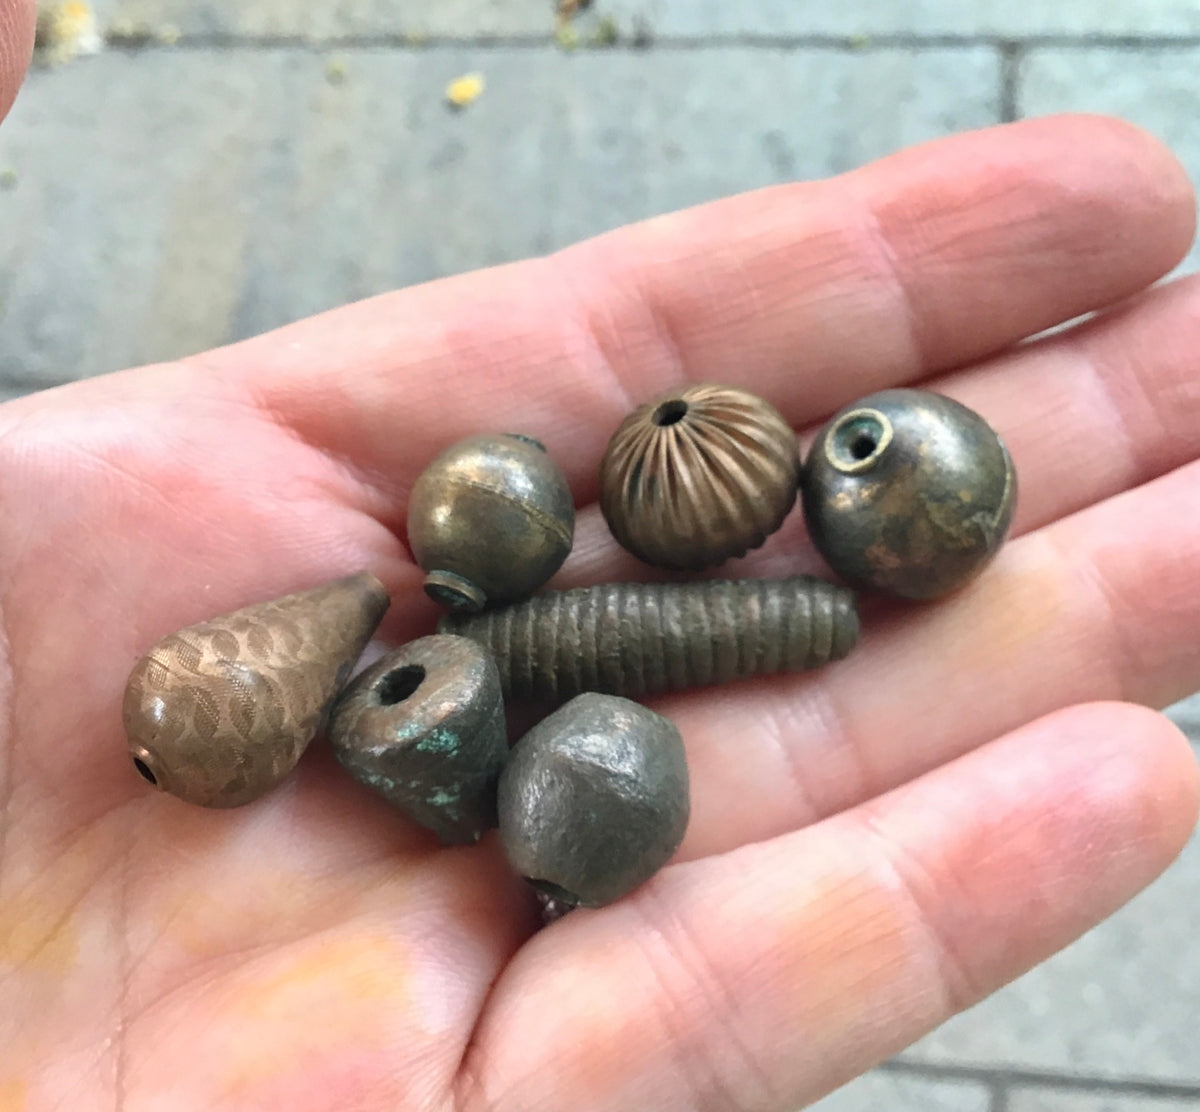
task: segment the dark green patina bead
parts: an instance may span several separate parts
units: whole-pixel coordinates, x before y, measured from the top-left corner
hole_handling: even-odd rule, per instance
[[[474,642],[453,635],[435,635],[413,641],[384,656],[353,681],[334,707],[328,732],[337,759],[354,778],[375,790],[420,824],[436,832],[445,844],[472,843],[496,824],[496,785],[508,753],[503,703],[498,672],[490,654]]]

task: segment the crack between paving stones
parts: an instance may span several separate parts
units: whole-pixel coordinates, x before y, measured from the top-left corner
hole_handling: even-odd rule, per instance
[[[1035,1088],[1063,1091],[1155,1098],[1191,1099],[1200,1098],[1200,1083],[1173,1082],[1141,1077],[1106,1077],[1049,1070],[998,1066],[993,1067],[917,1062],[898,1059],[881,1064],[878,1068],[882,1072],[931,1080],[973,1082],[987,1087],[992,1091],[994,1101],[999,1100],[992,1112],[1004,1112],[1007,1096],[1012,1090]]]
[[[679,52],[730,49],[798,50],[807,49],[863,54],[887,50],[925,51],[936,49],[989,48],[1003,52],[1045,48],[1135,50],[1187,49],[1200,46],[1200,34],[1100,34],[1088,35],[1044,34],[1021,36],[958,34],[911,35],[902,33],[846,35],[798,35],[746,34],[699,36],[653,36],[642,40],[628,34],[611,44],[588,43],[585,39],[569,51],[556,46],[552,35],[538,33],[460,37],[398,32],[319,37],[299,35],[242,35],[231,33],[184,34],[170,45],[146,36],[108,35],[106,43],[111,50],[132,53],[214,50],[292,50],[317,52],[390,49],[415,52],[446,49],[495,50],[548,49],[565,54],[640,53],[650,50]]]

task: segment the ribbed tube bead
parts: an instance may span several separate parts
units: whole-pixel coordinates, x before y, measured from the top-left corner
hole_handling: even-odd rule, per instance
[[[858,639],[859,625],[852,592],[814,577],[798,576],[780,580],[718,580],[681,584],[620,583],[544,593],[518,604],[471,615],[450,615],[443,619],[438,630],[471,638],[487,647],[496,659],[505,693],[516,698],[561,701],[587,690],[630,697],[730,682],[753,676],[807,670],[848,655]]]

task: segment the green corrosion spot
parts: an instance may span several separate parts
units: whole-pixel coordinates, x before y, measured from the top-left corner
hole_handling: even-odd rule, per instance
[[[452,731],[444,728],[439,728],[431,731],[428,735],[416,744],[414,748],[418,751],[431,753],[450,754],[456,753],[460,744],[458,736]]]

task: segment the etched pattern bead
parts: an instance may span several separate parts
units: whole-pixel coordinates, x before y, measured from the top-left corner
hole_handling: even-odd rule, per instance
[[[152,785],[189,802],[210,807],[232,807],[251,802],[275,786],[293,767],[322,725],[327,711],[388,607],[390,598],[376,577],[363,573],[242,609],[180,630],[157,643],[134,665],[124,694],[123,717],[135,769]]]

